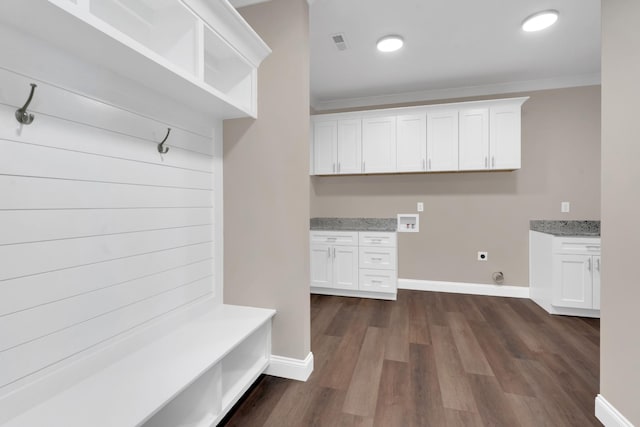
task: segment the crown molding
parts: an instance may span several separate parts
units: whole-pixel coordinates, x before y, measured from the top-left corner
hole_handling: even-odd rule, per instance
[[[415,102],[469,97],[512,93],[585,86],[600,85],[601,81],[601,73],[564,77],[503,83],[487,85],[471,86],[400,93],[352,98],[334,99],[321,100],[316,97],[312,97],[312,109],[317,112],[350,108],[397,104]]]

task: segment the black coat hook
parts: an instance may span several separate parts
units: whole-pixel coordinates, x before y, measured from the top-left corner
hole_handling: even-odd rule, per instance
[[[27,113],[27,109],[32,100],[34,93],[35,89],[37,85],[33,83],[30,83],[31,89],[28,99],[22,108],[16,110],[15,115],[16,118],[19,123],[28,125],[32,123],[34,119],[34,115],[31,113]]]
[[[163,140],[159,143],[157,148],[159,153],[164,154],[165,154],[169,151],[169,147],[164,147],[163,145],[167,140],[171,131],[171,128],[167,128],[167,133]]]

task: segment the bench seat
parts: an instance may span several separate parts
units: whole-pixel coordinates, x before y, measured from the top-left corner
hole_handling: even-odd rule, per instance
[[[271,320],[275,310],[227,305],[219,305],[205,314],[188,321],[155,340],[124,356],[84,379],[7,422],[4,427],[121,427],[145,425],[145,427],[212,426],[219,421],[270,363]]]

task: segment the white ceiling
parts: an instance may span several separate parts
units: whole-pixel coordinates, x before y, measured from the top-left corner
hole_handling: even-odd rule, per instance
[[[600,83],[600,0],[316,0],[310,4],[311,94],[313,108],[319,110],[458,97],[593,84]],[[559,21],[552,28],[536,33],[524,33],[519,26],[527,15],[546,9],[557,9],[560,13]],[[405,40],[405,47],[399,52],[384,54],[375,49],[376,40],[387,34],[401,34]],[[344,33],[349,48],[345,51],[338,51],[329,36],[335,33]]]

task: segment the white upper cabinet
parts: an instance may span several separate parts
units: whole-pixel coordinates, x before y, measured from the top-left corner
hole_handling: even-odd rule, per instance
[[[439,111],[428,111],[427,116],[427,171],[458,171],[458,110],[447,109]]]
[[[312,117],[313,137],[311,152],[315,175],[470,171],[519,169],[521,164],[521,106],[528,98],[505,99],[469,102],[321,115]]]
[[[234,8],[226,1],[186,0],[43,0],[32,2],[26,8],[23,0],[3,0],[0,4],[0,23],[19,28],[42,42],[63,48],[69,53],[84,61],[106,68],[178,101],[195,110],[222,119],[252,116],[257,117],[257,69],[261,62],[271,51]],[[47,66],[69,68],[67,64],[49,63]],[[79,79],[87,76],[77,75]]]
[[[314,174],[319,175],[344,174],[353,174],[361,172],[361,148],[362,144],[361,131],[361,120],[346,120],[318,121],[313,124],[313,166]]]
[[[427,122],[426,114],[418,114],[414,115],[403,115],[397,117],[396,159],[397,169],[398,172],[413,172],[426,170],[427,144],[426,132],[427,128],[426,120]]]
[[[337,165],[336,172],[339,174],[355,174],[361,172],[361,163],[362,159],[361,155],[362,141],[362,121],[358,119],[353,120],[339,120],[337,123]]]
[[[508,104],[490,108],[490,169],[519,169],[521,166],[521,110],[520,105]]]
[[[461,109],[459,115],[459,170],[481,170],[489,168],[489,112],[488,108],[472,108],[470,109]]]
[[[363,130],[362,133],[362,172],[367,173],[375,173],[396,172],[396,116],[388,116],[386,117],[367,118],[362,121]]]
[[[326,122],[318,122],[314,123],[313,132],[314,137],[313,152],[313,162],[315,174],[319,175],[332,174],[336,173],[337,164],[337,121],[328,121]]]

